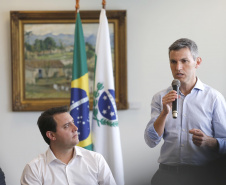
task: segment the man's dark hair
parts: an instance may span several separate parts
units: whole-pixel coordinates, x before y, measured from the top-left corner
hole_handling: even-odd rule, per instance
[[[177,50],[176,51],[181,49],[184,48],[188,48],[190,51],[192,55],[194,60],[196,60],[196,59],[198,56],[198,48],[195,42],[189,39],[185,38],[183,38],[176,40],[169,48],[169,54],[170,56],[170,52],[173,50]]]
[[[68,111],[68,107],[67,106],[63,106],[61,107],[57,107],[49,109],[43,112],[39,118],[37,123],[40,131],[45,141],[49,146],[50,144],[50,139],[46,136],[46,132],[49,131],[56,132],[57,123],[56,122],[53,117],[55,114],[64,113]]]

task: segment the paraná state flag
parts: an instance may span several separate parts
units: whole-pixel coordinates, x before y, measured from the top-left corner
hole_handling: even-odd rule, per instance
[[[74,120],[74,124],[78,127],[79,142],[78,146],[91,150],[92,150],[92,144],[90,128],[89,113],[89,93],[88,74],[87,61],[85,45],[83,32],[82,25],[79,12],[77,14],[76,20],[74,40],[73,66],[72,72],[71,91],[70,113]]]
[[[101,9],[100,20],[96,44],[96,51],[95,72],[93,100],[93,111],[92,132],[92,136],[94,151],[98,152],[102,154],[106,160],[111,170],[117,184],[118,185],[124,185],[124,175],[122,154],[120,136],[118,121],[117,111],[115,99],[115,93],[113,72],[111,52],[110,39],[109,29],[108,22],[105,9]]]

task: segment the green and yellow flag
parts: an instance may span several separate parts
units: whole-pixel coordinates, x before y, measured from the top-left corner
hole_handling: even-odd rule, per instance
[[[83,32],[82,25],[79,12],[77,14],[75,30],[74,43],[73,67],[72,73],[71,90],[71,92],[70,113],[74,120],[75,124],[78,128],[79,140],[80,141],[78,145],[79,146],[87,149],[92,150],[92,143],[90,131],[89,112],[89,93],[88,74],[87,61],[85,45]]]

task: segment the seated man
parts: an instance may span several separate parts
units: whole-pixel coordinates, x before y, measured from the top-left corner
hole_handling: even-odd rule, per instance
[[[108,165],[102,155],[98,153],[76,146],[79,142],[77,130],[79,129],[74,125],[74,121],[70,114],[67,111],[67,107],[56,107],[48,110],[42,113],[38,120],[38,125],[41,133],[45,141],[49,146],[48,150],[43,154],[41,154],[25,166],[21,179],[21,185],[39,185],[43,184],[50,185],[63,185],[67,184],[76,185],[93,185],[97,184],[106,185],[116,185],[114,178]]]

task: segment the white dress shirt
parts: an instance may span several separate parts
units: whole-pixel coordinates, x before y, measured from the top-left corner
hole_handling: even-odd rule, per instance
[[[110,169],[104,158],[101,154],[81,148],[82,147],[75,146],[74,153],[73,157],[68,164],[63,163],[63,162],[56,158],[50,148],[45,153],[40,155],[25,166],[21,179],[21,184],[24,185],[98,185],[96,184],[103,185],[117,185],[114,179]]]

